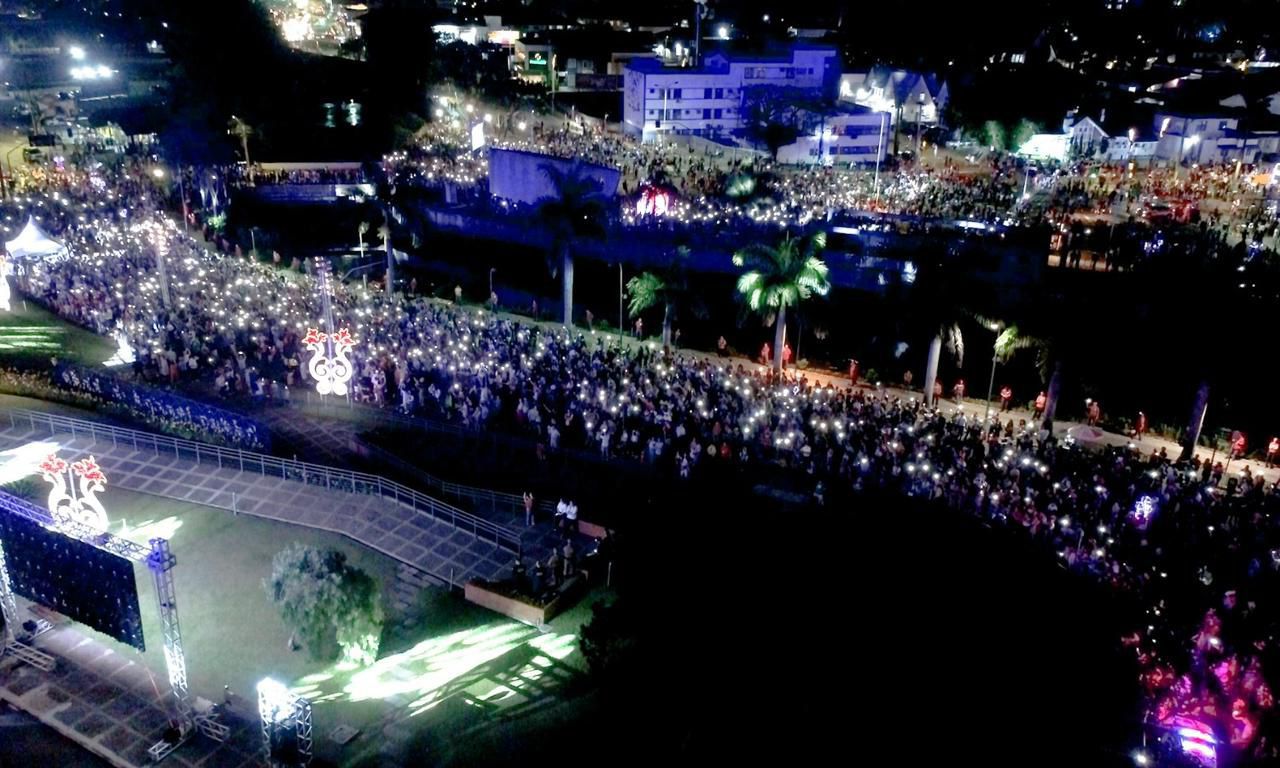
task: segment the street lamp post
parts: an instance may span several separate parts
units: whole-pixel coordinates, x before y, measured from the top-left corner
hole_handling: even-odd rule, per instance
[[[878,135],[878,140],[874,178],[874,202],[878,203],[879,193],[879,178],[884,146],[884,135],[886,126],[888,122],[889,113],[879,113],[881,117],[880,125]]]
[[[916,151],[917,161],[920,161],[921,151],[921,136],[923,108],[925,101],[925,95],[922,91],[918,96],[917,102],[916,125]]]
[[[1006,329],[1004,321],[996,321],[989,324],[984,323],[989,329],[995,332],[996,337],[993,343],[993,350],[991,370],[988,389],[986,398],[983,423],[985,429],[989,419],[991,407],[991,402],[994,390],[994,380],[996,369],[1000,356],[1000,343],[1002,335]]]
[[[988,424],[994,387],[994,380],[998,358],[998,354],[993,347],[993,353],[989,385],[986,397],[983,424],[984,422],[984,430]]]
[[[621,340],[624,335],[624,310],[623,312],[624,298],[623,265],[619,260],[619,339]]]
[[[22,144],[15,144],[6,154],[5,159],[7,167],[7,182],[6,186],[10,197],[14,197],[13,184],[14,177],[11,157],[12,153],[22,148]]]
[[[1175,177],[1181,174],[1181,166],[1185,160],[1185,153],[1188,148],[1193,148],[1199,143],[1200,139],[1199,135],[1186,136],[1185,131],[1180,137],[1179,145],[1180,147],[1177,166],[1175,168]]]

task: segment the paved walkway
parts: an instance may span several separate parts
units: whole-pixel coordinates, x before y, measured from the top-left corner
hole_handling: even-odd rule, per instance
[[[164,676],[88,637],[71,625],[62,625],[37,637],[33,646],[59,660],[53,671],[45,672],[6,656],[0,663],[0,698],[36,717],[41,722],[114,765],[129,768],[152,765],[147,749],[161,740],[173,707],[172,695]],[[224,717],[220,721],[232,730],[227,742],[221,744],[198,733],[165,759],[163,765],[179,768],[255,768],[263,764],[261,735],[256,720]]]
[[[40,440],[52,440],[63,446],[62,457],[69,460],[92,454],[101,460],[110,484],[133,491],[170,498],[342,534],[436,577],[458,584],[475,577],[490,579],[499,577],[512,561],[511,553],[464,530],[381,496],[359,495],[270,476],[181,459],[109,441],[98,445],[89,438],[63,434],[51,435],[47,428],[22,423],[15,426],[0,421],[0,452]],[[536,548],[525,555],[545,558],[550,553]]]

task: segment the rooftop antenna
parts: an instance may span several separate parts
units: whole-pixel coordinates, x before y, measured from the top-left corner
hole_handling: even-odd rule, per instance
[[[700,54],[701,34],[700,30],[702,17],[707,14],[707,4],[708,0],[693,0],[695,5],[695,23],[694,60],[693,64],[695,68],[699,67],[701,62]]]

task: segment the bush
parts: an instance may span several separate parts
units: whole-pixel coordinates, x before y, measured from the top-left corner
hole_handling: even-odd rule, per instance
[[[615,677],[630,669],[636,657],[637,633],[638,627],[633,615],[622,600],[601,601],[592,605],[592,618],[582,627],[579,641],[580,649],[587,662],[592,675],[600,678]]]
[[[378,586],[373,578],[360,569],[348,564],[344,553],[334,550],[321,550],[295,543],[285,548],[273,558],[271,577],[262,583],[267,594],[279,608],[283,619],[302,640],[311,656],[317,660],[332,661],[341,653],[344,662],[366,665],[376,660],[384,617],[380,603]]]

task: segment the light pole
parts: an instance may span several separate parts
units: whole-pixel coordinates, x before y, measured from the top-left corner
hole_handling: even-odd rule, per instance
[[[925,94],[922,92],[918,94],[916,120],[916,146],[915,148],[918,162],[920,160],[921,152],[921,133],[923,118],[923,109],[925,101]]]
[[[491,298],[494,296],[494,275],[496,271],[496,267],[491,267],[489,271],[489,294]]]
[[[1136,129],[1132,128],[1128,132],[1128,138],[1129,142],[1127,146],[1126,157],[1126,168],[1128,172],[1128,177],[1132,179],[1132,159],[1134,146],[1136,139]],[[1126,199],[1128,196],[1128,190],[1126,186]]]
[[[694,0],[695,10],[695,25],[694,68],[698,67],[700,64],[701,19],[704,12],[706,0]]]
[[[6,186],[10,197],[14,197],[13,185],[14,177],[11,156],[13,152],[22,148],[22,144],[15,144],[6,154],[5,159],[7,167],[7,182]]]
[[[1180,147],[1177,167],[1175,169],[1175,176],[1180,175],[1181,171],[1181,166],[1185,159],[1185,153],[1188,148],[1193,148],[1200,142],[1200,135],[1194,135],[1187,137],[1184,133],[1180,138]]]
[[[623,309],[624,299],[623,264],[619,261],[619,336],[620,342],[624,335],[624,313]]]
[[[983,423],[985,429],[989,419],[994,388],[994,380],[997,364],[1000,357],[1001,339],[1008,329],[1003,321],[996,320],[985,324],[988,328],[996,333],[996,337],[993,343],[993,350],[992,363],[988,389],[986,398]]]
[[[874,202],[878,203],[879,191],[879,178],[884,146],[884,135],[889,116],[889,113],[879,113],[881,117],[878,140],[874,178]]]

